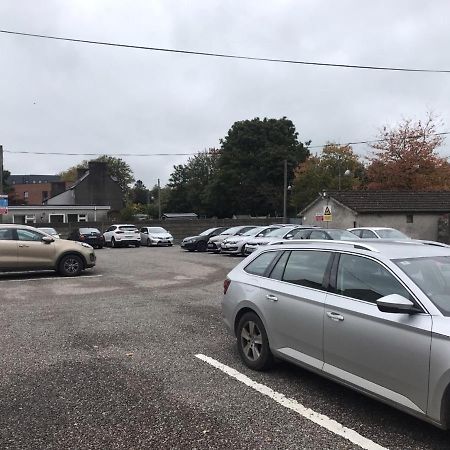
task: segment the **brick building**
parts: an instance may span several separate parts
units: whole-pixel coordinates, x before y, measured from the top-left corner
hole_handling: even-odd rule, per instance
[[[55,175],[9,175],[8,182],[13,190],[9,195],[10,204],[29,205],[42,205],[45,200],[51,196],[63,191],[66,189],[66,183],[62,181],[59,176]]]

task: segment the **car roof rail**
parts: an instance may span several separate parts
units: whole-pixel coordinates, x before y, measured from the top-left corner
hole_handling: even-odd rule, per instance
[[[333,240],[307,239],[302,239],[300,240],[286,240],[282,242],[277,242],[276,245],[294,244],[323,243],[339,245],[346,245],[353,246],[355,249],[364,250],[380,253],[380,251],[374,247],[370,245],[365,243],[361,243],[354,241]]]

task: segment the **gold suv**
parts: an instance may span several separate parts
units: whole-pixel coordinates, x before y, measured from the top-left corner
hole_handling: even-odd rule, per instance
[[[54,270],[64,276],[77,276],[85,269],[95,266],[96,257],[93,248],[88,244],[60,239],[56,240],[51,236],[32,227],[23,225],[8,225],[0,224],[0,272],[5,271]]]

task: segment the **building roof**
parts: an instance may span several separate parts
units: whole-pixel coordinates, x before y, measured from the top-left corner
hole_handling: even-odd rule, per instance
[[[171,219],[178,219],[189,218],[196,219],[198,218],[197,214],[193,213],[165,213],[161,216],[164,218]]]
[[[49,183],[54,182],[61,181],[61,177],[58,175],[10,175],[7,180],[10,185],[25,184],[36,184]]]
[[[450,191],[428,192],[404,191],[358,191],[336,191],[328,192],[329,197],[357,212],[450,212]]]

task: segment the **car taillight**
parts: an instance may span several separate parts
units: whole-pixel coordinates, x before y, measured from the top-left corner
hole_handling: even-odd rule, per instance
[[[135,230],[135,233],[140,233],[140,231],[139,230]]]
[[[231,280],[227,278],[224,281],[223,285],[224,291],[224,295],[226,295],[228,289],[231,283]]]
[[[80,240],[84,240],[85,238],[85,236],[84,235],[80,235]]]

